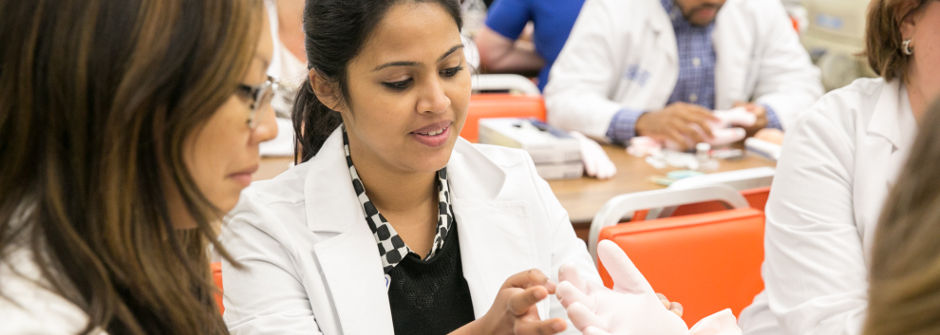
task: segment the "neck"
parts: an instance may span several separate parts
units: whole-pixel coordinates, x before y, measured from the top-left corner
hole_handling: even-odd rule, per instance
[[[403,172],[388,168],[378,161],[373,159],[369,159],[370,155],[366,155],[350,144],[351,155],[357,171],[369,198],[382,213],[405,213],[420,209],[435,201],[437,191],[435,186],[436,172]]]
[[[911,71],[905,83],[907,93],[915,120],[916,120],[919,125],[926,110],[928,102],[922,89],[922,85],[918,85],[918,77],[915,71]]]

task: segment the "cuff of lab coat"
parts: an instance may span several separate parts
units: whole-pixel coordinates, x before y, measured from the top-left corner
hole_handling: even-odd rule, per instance
[[[606,135],[613,143],[617,143],[625,146],[631,139],[637,135],[635,127],[637,119],[646,112],[646,111],[623,108],[616,113],[612,119],[608,129]]]

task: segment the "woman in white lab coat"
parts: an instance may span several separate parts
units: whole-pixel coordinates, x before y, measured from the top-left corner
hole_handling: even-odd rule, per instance
[[[867,51],[870,64],[883,77],[878,79],[860,79],[848,86],[825,95],[787,134],[766,211],[764,279],[766,289],[739,318],[745,334],[859,334],[866,312],[868,283],[867,270],[870,264],[872,239],[885,198],[910,150],[918,122],[932,98],[940,94],[940,11],[940,1],[877,0],[872,2],[868,20]]]
[[[674,29],[660,0],[594,0],[585,3],[568,40],[553,66],[545,93],[549,122],[557,126],[578,131],[596,138],[604,138],[615,114],[625,108],[644,111],[659,110],[665,107],[678,79],[679,59]],[[726,0],[717,15],[712,38],[715,54],[715,110],[731,109],[735,102],[752,102],[772,107],[785,129],[789,129],[799,113],[813,104],[823,94],[818,71],[810,62],[779,0]]]
[[[309,0],[304,20],[311,71],[294,108],[294,120],[302,146],[301,163],[270,181],[254,183],[243,195],[242,203],[233,211],[222,240],[236,262],[223,261],[225,320],[234,334],[366,334],[471,332],[480,333],[555,333],[565,328],[565,309],[553,298],[548,298],[560,264],[572,263],[588,277],[600,281],[583,242],[576,237],[565,212],[524,151],[471,144],[457,137],[465,119],[470,92],[470,75],[461,49],[459,8],[456,1],[385,1]]]

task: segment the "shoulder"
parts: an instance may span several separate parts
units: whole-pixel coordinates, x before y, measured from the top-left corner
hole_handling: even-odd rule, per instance
[[[273,179],[254,182],[246,189],[242,193],[237,205],[227,216],[227,227],[238,230],[239,227],[244,228],[242,222],[254,228],[265,230],[266,225],[271,224],[279,229],[287,228],[291,225],[302,225],[305,199],[304,188],[309,168],[309,162],[292,167]]]
[[[797,128],[809,125],[819,125],[844,129],[848,132],[852,132],[865,124],[872,114],[879,98],[885,90],[891,89],[894,85],[879,78],[861,78],[846,86],[832,91],[821,97],[797,123]]]
[[[0,313],[5,321],[0,322],[0,334],[55,334],[78,333],[88,324],[88,316],[78,307],[48,288],[47,282],[42,278],[40,270],[32,259],[32,253],[27,250],[18,250],[9,254],[7,258],[0,260],[0,282],[4,283],[0,291]],[[92,334],[104,334],[100,330]]]

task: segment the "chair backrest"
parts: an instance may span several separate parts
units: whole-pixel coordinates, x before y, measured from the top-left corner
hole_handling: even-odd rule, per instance
[[[512,93],[520,93],[526,95],[541,95],[541,92],[532,80],[517,74],[480,74],[478,75],[473,75],[471,80],[472,90],[476,92],[496,91]]]
[[[600,233],[600,239],[608,239],[619,245],[628,255],[656,291],[665,294],[670,300],[680,302],[684,308],[683,318],[689,326],[703,317],[726,308],[731,308],[735,315],[752,302],[753,297],[763,289],[760,269],[763,258],[763,238],[764,218],[762,212],[751,208],[734,209],[679,217],[673,217],[606,227]],[[599,264],[600,274],[608,287],[612,287],[612,282],[605,268]]]
[[[222,296],[223,290],[222,275],[221,271],[222,271],[221,263],[217,262],[213,262],[210,266],[211,266],[211,271],[215,285],[218,287],[218,291],[215,296],[215,299],[219,307],[220,313],[224,313],[223,297]]]
[[[684,189],[710,185],[726,185],[738,191],[744,196],[751,208],[763,210],[768,197],[775,170],[769,167],[759,167],[701,175],[679,180],[670,185],[669,189]],[[633,221],[674,216],[680,216],[710,212],[726,209],[721,203],[713,201],[705,201],[707,202],[691,203],[675,206],[636,211]]]
[[[479,122],[480,118],[504,118],[508,117],[525,118],[532,118],[544,121],[546,120],[546,111],[544,101],[541,96],[518,95],[506,94],[473,94],[470,99],[468,110],[467,118],[462,130],[460,136],[471,142],[478,142]]]
[[[596,249],[599,233],[603,228],[617,224],[625,217],[632,217],[635,211],[653,208],[659,208],[711,201],[718,201],[727,204],[726,208],[747,208],[748,204],[744,197],[737,191],[728,186],[722,185],[709,185],[680,189],[667,189],[630,193],[617,196],[607,201],[593,218],[589,233],[588,249],[596,261]]]

